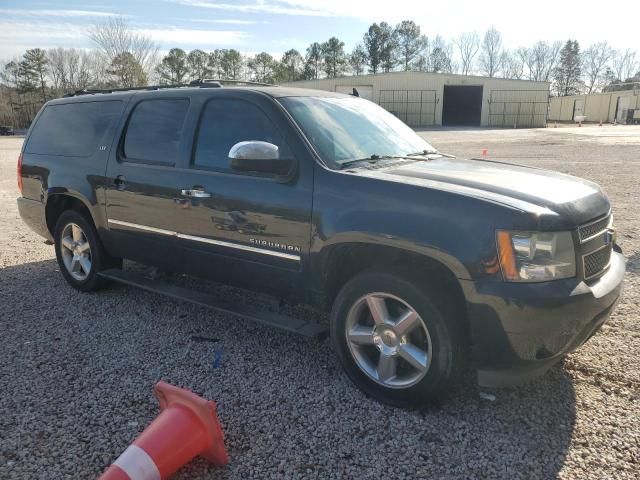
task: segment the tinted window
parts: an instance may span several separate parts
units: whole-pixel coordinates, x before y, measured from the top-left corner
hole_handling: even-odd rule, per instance
[[[122,105],[120,101],[102,101],[100,102],[91,102],[48,105],[41,114],[29,138],[25,151],[28,153],[85,157],[91,155],[96,151],[108,128],[117,122],[121,113]]]
[[[228,155],[232,146],[239,142],[252,140],[269,142],[280,147],[280,158],[286,158],[290,153],[277,129],[264,112],[254,105],[245,101],[229,99],[209,101],[205,107],[200,126],[194,160],[194,165],[222,169],[229,169],[229,163]]]
[[[180,143],[182,139],[184,122],[189,104],[188,99],[160,99],[142,101],[135,107],[129,121],[124,143],[124,156],[129,160],[138,160],[172,164],[176,162]]]

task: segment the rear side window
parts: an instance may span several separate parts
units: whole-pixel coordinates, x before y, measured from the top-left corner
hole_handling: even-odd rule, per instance
[[[189,99],[159,99],[141,101],[134,109],[129,120],[124,142],[124,155],[127,160],[156,163],[173,164],[177,161],[179,146],[182,139],[184,123],[189,105]]]
[[[25,153],[83,157],[88,157],[95,152],[108,129],[119,119],[122,108],[122,101],[103,101],[99,102],[90,102],[48,105],[41,114],[29,138]]]
[[[280,147],[280,155],[283,159],[292,155],[284,142],[283,138],[275,126],[262,110],[255,105],[245,101],[232,99],[211,100],[205,106],[200,125],[193,164],[197,166],[226,170],[230,169],[228,155],[232,146],[239,142],[253,140],[269,142]]]

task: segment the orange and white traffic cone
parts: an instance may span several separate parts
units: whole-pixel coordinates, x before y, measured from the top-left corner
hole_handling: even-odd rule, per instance
[[[160,404],[161,412],[156,418],[102,475],[99,480],[161,480],[166,478],[197,456],[202,456],[217,467],[228,464],[228,457],[223,441],[223,433],[217,418],[215,402],[206,400],[187,390],[176,387],[161,381],[155,385],[154,392]]]

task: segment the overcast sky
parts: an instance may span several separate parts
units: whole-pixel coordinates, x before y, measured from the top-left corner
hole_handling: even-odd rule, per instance
[[[302,52],[313,41],[323,41],[335,35],[345,42],[348,51],[360,40],[371,22],[385,21],[394,24],[404,19],[414,20],[430,38],[438,34],[451,38],[464,31],[484,31],[493,24],[502,34],[507,47],[527,46],[540,39],[550,41],[576,38],[584,49],[589,43],[605,40],[614,47],[640,49],[640,4],[635,0],[623,0],[607,4],[593,1],[538,0],[525,2],[496,0],[421,1],[393,0],[140,0],[113,1],[73,0],[41,1],[31,0],[0,0],[0,59],[8,59],[28,48],[75,47],[87,48],[92,46],[86,36],[86,27],[111,15],[126,16],[133,27],[151,36],[160,43],[162,51],[176,46],[187,50],[199,48],[209,51],[218,48],[236,48],[244,53],[265,51],[276,55],[292,47]]]

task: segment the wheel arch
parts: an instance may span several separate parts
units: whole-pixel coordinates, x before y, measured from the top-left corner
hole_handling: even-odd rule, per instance
[[[75,210],[82,213],[97,227],[96,221],[89,204],[83,198],[68,191],[58,192],[53,191],[48,194],[45,206],[45,214],[46,226],[52,236],[55,234],[55,227],[58,219],[63,212],[69,210]]]
[[[332,245],[323,256],[320,267],[323,296],[325,303],[325,307],[329,309],[343,285],[356,275],[368,271],[379,271],[397,273],[428,287],[446,293],[447,301],[443,307],[454,310],[455,317],[459,320],[463,335],[467,338],[469,330],[469,323],[465,296],[456,271],[463,267],[460,263],[455,270],[442,259],[442,254],[438,257],[424,252],[418,252],[392,246],[368,243],[350,242]]]

